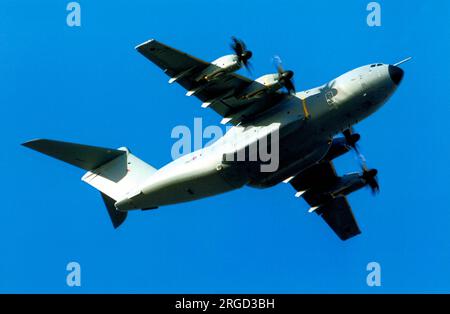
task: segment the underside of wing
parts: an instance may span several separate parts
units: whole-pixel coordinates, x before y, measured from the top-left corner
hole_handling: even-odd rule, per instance
[[[330,162],[321,162],[308,168],[293,178],[290,182],[293,187],[298,191],[305,191],[313,189],[317,190],[324,189],[329,186],[335,183],[338,179],[336,172],[332,163]]]
[[[183,52],[152,39],[136,47],[137,50],[161,69],[170,77],[169,83],[176,82],[186,89],[188,96],[194,96],[203,102],[202,107],[212,108],[216,112],[224,118],[222,122],[236,124],[252,119],[260,113],[266,110],[283,99],[287,95],[277,92],[268,92],[256,97],[249,99],[238,96],[250,86],[258,85],[257,87],[264,91],[265,87],[259,83],[232,72],[226,73],[210,81],[201,81],[198,76],[210,67],[213,71],[217,66],[199,59]]]
[[[316,211],[325,221],[338,236],[342,240],[346,240],[360,234],[361,232],[352,211],[350,206],[345,196],[340,196],[329,201],[324,204]]]
[[[297,196],[302,196],[311,207],[309,211],[314,212],[323,218],[325,221],[338,236],[342,240],[347,240],[361,233],[351,208],[345,196],[340,194],[336,195],[330,191],[339,183],[340,178],[337,174],[331,161],[323,161],[307,169],[296,176],[290,181],[291,185],[298,191]]]

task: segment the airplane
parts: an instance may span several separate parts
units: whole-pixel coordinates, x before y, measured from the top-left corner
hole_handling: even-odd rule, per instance
[[[283,182],[288,183],[296,190],[295,197],[302,197],[310,206],[309,211],[321,216],[341,240],[347,240],[361,233],[360,229],[347,199],[347,195],[367,186],[375,193],[379,191],[376,169],[369,169],[357,146],[360,136],[353,131],[353,126],[377,111],[394,93],[403,79],[404,71],[399,67],[411,57],[394,64],[375,63],[356,68],[318,87],[296,93],[293,80],[294,72],[284,70],[280,58],[276,57],[277,72],[252,80],[236,73],[241,67],[249,68],[249,60],[252,56],[243,41],[232,37],[232,47],[234,54],[223,56],[212,62],[206,62],[153,39],[138,45],[135,49],[169,76],[169,83],[177,83],[187,90],[186,96],[194,96],[200,100],[203,108],[211,108],[222,117],[221,123],[232,125],[225,135],[211,145],[180,157],[157,170],[134,155],[125,147],[115,149],[44,139],[33,140],[22,144],[27,147],[78,167],[87,171],[81,179],[100,191],[114,228],[118,228],[125,220],[129,211],[138,209],[147,210],[204,198],[248,186],[258,188],[269,188]],[[360,156],[362,171],[339,176],[335,170],[332,160],[350,151],[354,151]],[[262,169],[269,162],[261,157],[250,159],[246,154],[263,142],[273,151],[277,151],[277,165],[269,171]],[[267,144],[269,136],[277,139]]]

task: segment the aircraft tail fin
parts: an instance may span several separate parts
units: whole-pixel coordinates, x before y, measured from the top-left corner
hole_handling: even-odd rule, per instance
[[[117,210],[114,204],[118,201],[140,193],[139,186],[151,175],[158,170],[134,156],[127,148],[112,149],[58,141],[43,139],[39,139],[24,143],[23,145],[37,151],[73,165],[88,171],[81,179],[101,192],[101,193],[114,227],[117,228],[126,218],[126,212],[121,212]]]
[[[118,211],[115,206],[115,200],[114,200],[105,194],[101,192],[101,194],[109,215],[114,228],[118,228],[126,219],[128,214],[128,212]]]

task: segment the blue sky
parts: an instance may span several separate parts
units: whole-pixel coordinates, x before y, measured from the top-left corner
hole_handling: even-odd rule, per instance
[[[0,292],[243,292],[355,292],[359,293],[402,292],[450,292],[450,194],[448,190],[450,147],[448,143],[450,30],[448,26],[450,3],[446,1],[379,1],[382,7],[382,27],[370,29],[366,23],[368,1],[157,1],[80,1],[82,27],[72,29],[66,25],[66,1],[5,1],[0,3],[0,105],[2,135],[2,217],[0,221]],[[23,148],[19,143],[40,137],[111,147],[127,146],[139,157],[158,168],[170,161],[171,129],[177,125],[193,125],[194,117],[202,117],[204,125],[217,124],[220,118],[213,112],[202,109],[197,99],[185,97],[180,86],[169,85],[163,73],[134,50],[134,46],[152,37],[209,61],[229,52],[228,43],[232,35],[243,38],[253,51],[254,78],[272,71],[271,57],[275,54],[282,56],[285,66],[295,71],[296,88],[300,90],[317,86],[355,67],[374,62],[393,63],[412,55],[415,60],[404,65],[406,76],[399,90],[380,111],[355,127],[362,134],[361,147],[371,166],[379,170],[381,193],[375,198],[365,189],[348,197],[364,234],[348,242],[341,242],[318,217],[307,213],[307,204],[295,197],[292,187],[283,184],[267,190],[244,189],[204,200],[162,208],[156,211],[131,213],[121,229],[113,230],[98,191],[80,182],[83,171]],[[66,286],[66,264],[72,261],[80,263],[82,271],[82,287]],[[381,264],[382,287],[366,286],[366,265],[373,261]],[[352,154],[335,161],[339,173],[358,169]]]

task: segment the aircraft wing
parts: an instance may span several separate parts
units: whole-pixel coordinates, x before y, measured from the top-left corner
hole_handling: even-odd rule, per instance
[[[338,236],[342,240],[347,240],[361,233],[358,225],[347,199],[344,195],[332,196],[327,191],[327,189],[338,182],[339,178],[336,173],[332,162],[328,161],[322,161],[299,174],[290,181],[291,184],[297,191],[302,192],[302,196],[305,200],[314,210],[318,215],[322,217],[325,221]]]
[[[171,78],[168,82],[176,82],[186,89],[190,93],[192,94],[203,102],[203,107],[210,107],[224,118],[221,123],[229,122],[235,125],[239,123],[253,118],[258,114],[279,102],[288,95],[277,92],[267,92],[262,97],[247,99],[242,99],[234,97],[235,94],[243,90],[251,84],[260,84],[235,73],[227,73],[218,78],[206,83],[199,83],[197,79],[200,73],[212,64],[204,61],[152,39],[136,47],[137,50],[161,69]]]

